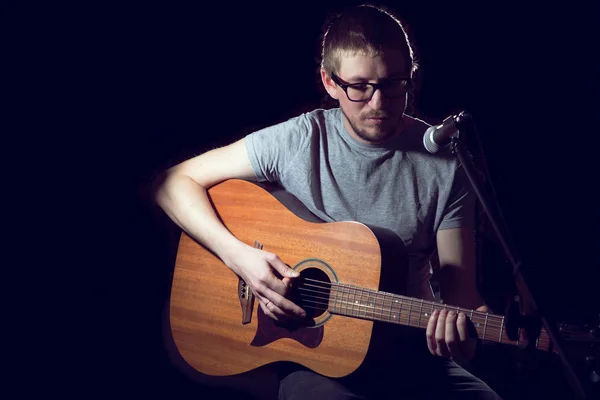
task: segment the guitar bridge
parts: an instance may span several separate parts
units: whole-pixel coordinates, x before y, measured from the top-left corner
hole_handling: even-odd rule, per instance
[[[239,278],[238,287],[238,295],[242,311],[242,324],[244,325],[250,323],[252,319],[252,315],[254,304],[255,297],[252,291],[249,287],[247,283],[241,278]],[[260,242],[256,241],[254,243],[254,248],[262,249],[264,247]]]

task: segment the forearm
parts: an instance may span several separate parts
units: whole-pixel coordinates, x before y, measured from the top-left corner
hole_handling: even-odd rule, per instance
[[[212,251],[227,264],[231,255],[244,244],[232,235],[221,222],[218,218],[209,200],[206,189],[184,174],[175,173],[164,177],[156,187],[154,194],[154,200],[158,205],[174,223],[204,246]]]
[[[443,266],[440,271],[440,296],[444,303],[463,308],[487,312],[487,308],[477,289],[476,281],[474,275],[465,271],[461,267],[453,266]]]

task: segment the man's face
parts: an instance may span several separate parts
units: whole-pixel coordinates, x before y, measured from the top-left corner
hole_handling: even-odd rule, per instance
[[[345,117],[344,124],[349,133],[358,140],[367,143],[379,143],[390,139],[400,132],[400,123],[406,107],[407,98],[406,94],[393,98],[386,97],[381,90],[376,90],[370,100],[365,102],[354,102],[349,99],[344,91],[340,86],[336,85],[335,94]],[[401,51],[388,51],[382,55],[374,56],[367,54],[347,54],[342,56],[339,70],[336,75],[343,84],[366,83],[376,83],[393,82],[400,78],[408,78],[411,74],[407,68],[410,64]]]

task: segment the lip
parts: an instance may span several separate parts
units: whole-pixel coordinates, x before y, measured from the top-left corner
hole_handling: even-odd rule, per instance
[[[384,122],[388,120],[388,118],[367,118],[367,122],[368,121],[372,123],[379,124]]]

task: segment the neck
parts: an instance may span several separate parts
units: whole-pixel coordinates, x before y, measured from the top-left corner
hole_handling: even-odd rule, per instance
[[[504,317],[484,312],[436,303],[432,301],[414,298],[341,284],[332,284],[332,288],[328,311],[335,314],[374,321],[380,321],[418,328],[426,328],[429,319],[434,310],[453,310],[457,312],[462,312],[470,318],[474,325],[480,339],[490,341],[519,345],[519,341],[513,341],[506,335]],[[544,350],[549,350],[550,340],[546,332],[542,331],[535,347]]]

